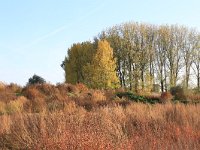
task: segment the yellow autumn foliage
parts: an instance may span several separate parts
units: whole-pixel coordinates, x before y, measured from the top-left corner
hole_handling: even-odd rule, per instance
[[[102,40],[98,42],[98,45],[96,53],[91,64],[89,64],[85,67],[85,71],[87,75],[87,79],[86,80],[88,85],[92,87],[93,88],[105,88],[103,89],[111,88],[115,88],[119,87],[119,80],[116,73],[116,61],[113,57],[113,50],[110,45],[106,40]]]

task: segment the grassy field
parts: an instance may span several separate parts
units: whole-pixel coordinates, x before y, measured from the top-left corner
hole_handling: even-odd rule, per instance
[[[81,84],[75,86],[69,85],[58,85],[56,86],[47,84],[43,85],[35,85],[22,88],[13,84],[8,86],[0,86],[0,149],[29,149],[33,150],[42,149],[54,150],[61,149],[103,149],[146,149],[186,149],[198,150],[200,147],[200,104],[186,104],[176,103],[178,104],[168,103],[164,104],[160,103],[153,104],[143,103],[137,103],[129,100],[123,97],[122,98],[116,97],[115,93],[121,90],[105,91],[86,89],[88,88]]]

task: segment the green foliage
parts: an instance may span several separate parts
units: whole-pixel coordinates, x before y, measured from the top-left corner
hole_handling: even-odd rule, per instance
[[[128,99],[129,100],[136,102],[147,103],[154,104],[159,102],[159,99],[157,98],[148,98],[144,96],[135,95],[134,93],[130,92],[119,92],[121,93],[117,93],[116,96],[120,97],[118,98],[123,98],[123,97]]]
[[[73,44],[71,48],[69,49],[68,50],[68,56],[66,57],[64,62],[62,62],[61,67],[64,69],[65,73],[65,79],[67,83],[75,84],[78,83],[84,83],[85,81],[84,71],[83,69],[86,64],[91,63],[93,56],[95,52],[95,49],[93,43],[89,42],[85,42],[81,43]]]
[[[69,49],[68,50],[68,55],[65,59],[65,60],[61,65],[61,66],[65,71],[65,79],[67,83],[75,84],[78,83],[83,83],[90,87],[95,88],[114,88],[118,87],[118,78],[116,72],[116,62],[114,58],[113,57],[113,50],[110,46],[110,44],[106,41],[95,41],[94,43],[88,42],[79,43],[75,44]]]
[[[37,84],[37,83],[40,84],[46,83],[46,81],[41,77],[37,75],[33,75],[33,77],[29,78],[28,85]]]
[[[190,29],[186,27],[177,25],[162,25],[158,26],[150,24],[128,22],[108,28],[100,33],[97,37],[94,38],[94,42],[74,43],[71,48],[68,49],[68,55],[62,63],[61,66],[65,71],[65,76],[66,82],[74,84],[79,83],[84,83],[90,87],[99,88],[115,87],[106,74],[108,68],[114,68],[118,79],[121,86],[137,93],[140,91],[167,91],[172,87],[176,86],[179,77],[183,75],[179,73],[183,71],[185,72],[184,77],[185,75],[184,83],[188,89],[189,85],[189,81],[191,73],[191,67],[193,68],[196,76],[198,90],[200,86],[199,78],[200,66],[199,62],[200,58],[199,47],[199,33],[194,29]],[[98,42],[103,43],[103,41],[108,41],[109,46],[104,43],[104,46],[100,46]],[[112,57],[109,56],[109,50],[112,46]],[[109,49],[104,53],[101,54],[102,49]],[[105,59],[106,57],[113,59],[109,59],[113,64]],[[100,82],[103,80],[109,82]],[[110,63],[110,66],[105,65]],[[155,87],[156,84],[160,86]],[[116,75],[112,76],[115,78]]]

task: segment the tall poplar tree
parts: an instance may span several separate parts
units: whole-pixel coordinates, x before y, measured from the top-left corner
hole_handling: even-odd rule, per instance
[[[115,88],[119,87],[119,80],[116,73],[116,61],[113,57],[113,49],[111,48],[109,43],[105,40],[100,40],[98,43],[98,47],[95,55],[91,64],[88,64],[85,68],[85,72],[87,75],[87,79],[86,80],[88,85],[94,88],[105,88],[103,89],[110,88]]]

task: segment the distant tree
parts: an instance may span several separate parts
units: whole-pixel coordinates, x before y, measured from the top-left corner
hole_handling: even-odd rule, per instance
[[[193,61],[194,65],[193,68],[196,78],[197,87],[197,91],[200,92],[200,35],[198,35],[198,42],[195,50],[193,54],[193,59],[194,63]]]
[[[191,70],[190,72],[193,63],[197,64],[199,63],[196,63],[198,59],[199,52],[196,51],[198,46],[198,35],[196,30],[192,30],[188,31],[186,35],[187,39],[184,44],[184,48],[182,50],[185,69],[185,85],[184,85],[187,90],[189,86],[190,74],[191,76]]]
[[[36,84],[39,83],[39,84],[46,83],[46,81],[41,77],[35,74],[30,78],[29,77],[28,85]]]
[[[167,46],[166,46],[168,42],[166,41],[168,33],[167,27],[163,26],[161,26],[161,27],[157,29],[156,38],[156,46],[155,53],[156,63],[156,67],[157,77],[160,83],[161,91],[164,92],[166,80],[166,65],[167,57],[166,59]]]
[[[85,72],[87,80],[86,80],[88,85],[94,88],[115,88],[119,86],[119,80],[117,76],[116,69],[116,61],[113,57],[113,49],[111,48],[109,43],[105,40],[100,40],[98,43],[98,47],[95,55],[93,59],[92,63],[85,66]]]
[[[84,83],[85,79],[83,71],[83,65],[84,67],[87,63],[91,63],[91,61],[93,57],[95,51],[93,43],[89,42],[85,42],[81,43],[73,44],[71,48],[68,49],[68,55],[62,63],[61,66],[64,69],[65,73],[65,81],[68,83],[77,84],[75,83],[80,83],[80,82]]]

